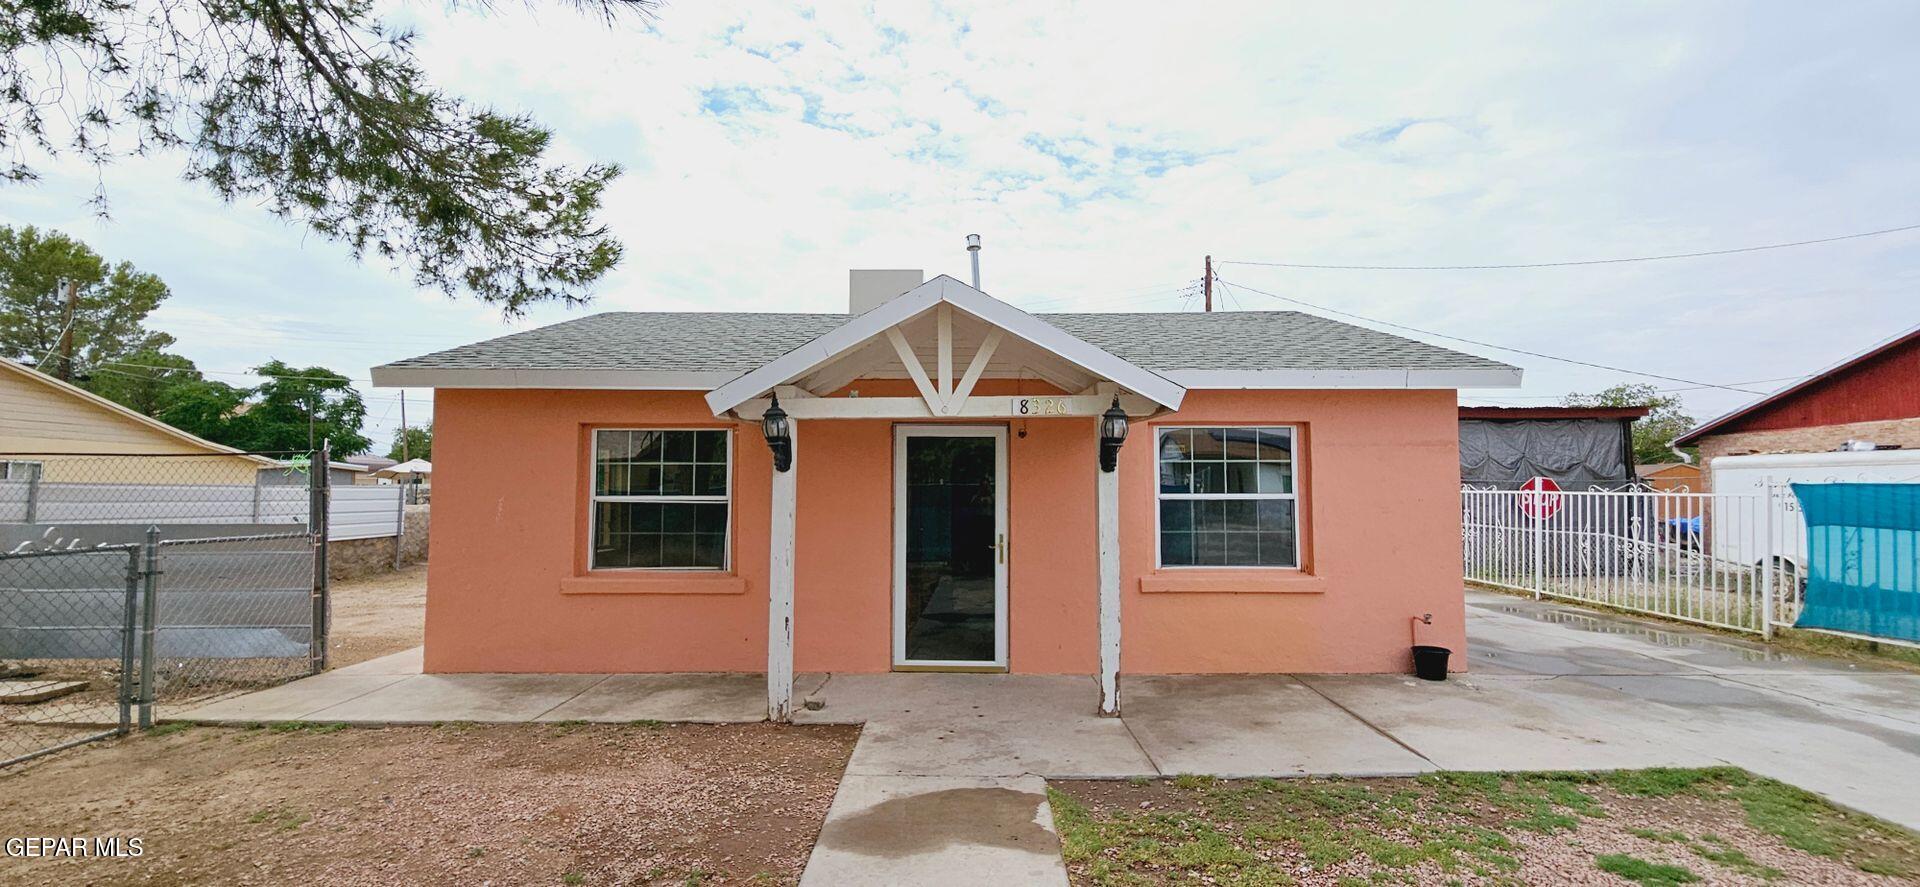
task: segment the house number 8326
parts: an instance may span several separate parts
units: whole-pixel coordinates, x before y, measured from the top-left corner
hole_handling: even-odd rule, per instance
[[[1013,399],[1013,414],[1020,416],[1063,416],[1071,414],[1071,405],[1069,399],[1056,397],[1024,397]]]

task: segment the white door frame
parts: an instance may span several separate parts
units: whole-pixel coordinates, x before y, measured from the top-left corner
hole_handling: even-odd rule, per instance
[[[1001,554],[995,558],[995,654],[992,661],[932,660],[907,660],[905,648],[906,537],[907,531],[906,483],[907,440],[912,437],[971,437],[992,438],[995,443],[995,531],[997,539],[1006,540],[1008,525],[1008,502],[1007,485],[1008,439],[1006,426],[943,425],[896,425],[894,435],[894,501],[892,627],[892,665],[897,668],[1006,669],[1008,661],[1008,569],[1005,542],[1001,546]]]

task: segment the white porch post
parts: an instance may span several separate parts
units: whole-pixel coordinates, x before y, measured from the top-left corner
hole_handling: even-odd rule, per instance
[[[793,639],[796,491],[798,463],[797,451],[798,421],[790,421],[794,457],[789,471],[773,471],[771,497],[769,593],[767,665],[768,720],[775,722],[788,722],[791,716],[794,660]]]
[[[1098,599],[1100,661],[1101,715],[1116,716],[1120,714],[1119,680],[1121,632],[1119,548],[1119,471],[1102,471],[1096,464],[1097,481],[1096,508],[1099,588]]]

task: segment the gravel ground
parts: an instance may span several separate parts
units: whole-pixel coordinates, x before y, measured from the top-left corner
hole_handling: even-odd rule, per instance
[[[346,666],[416,647],[423,643],[425,606],[426,564],[416,564],[397,571],[336,582],[331,586],[333,626],[329,653],[331,667]]]
[[[139,836],[145,853],[137,859],[0,859],[0,884],[323,884],[327,886],[406,884],[649,884],[794,883],[816,838],[858,730],[826,727],[559,724],[536,726],[186,728],[98,743],[0,774],[0,838],[48,835]]]

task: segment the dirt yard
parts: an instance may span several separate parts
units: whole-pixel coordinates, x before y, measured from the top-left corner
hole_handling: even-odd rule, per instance
[[[1911,884],[1920,872],[1920,836],[1874,819],[1840,811],[1808,793],[1731,768],[1705,770],[1650,770],[1597,774],[1435,774],[1422,778],[1341,780],[1309,779],[1223,781],[1202,777],[1126,782],[1056,782],[1051,786],[1052,806],[1074,885],[1602,884],[1665,887],[1684,884]]]
[[[257,728],[172,727],[86,747],[0,775],[0,837],[63,835],[140,837],[144,855],[128,859],[0,859],[0,884],[106,883],[387,885],[392,884],[793,884],[807,858],[857,735],[856,729],[825,727],[559,724],[540,726],[362,728],[280,725]]]
[[[426,564],[418,564],[393,572],[334,582],[331,587],[333,621],[329,654],[331,667],[345,666],[416,647],[423,643],[425,604]]]

